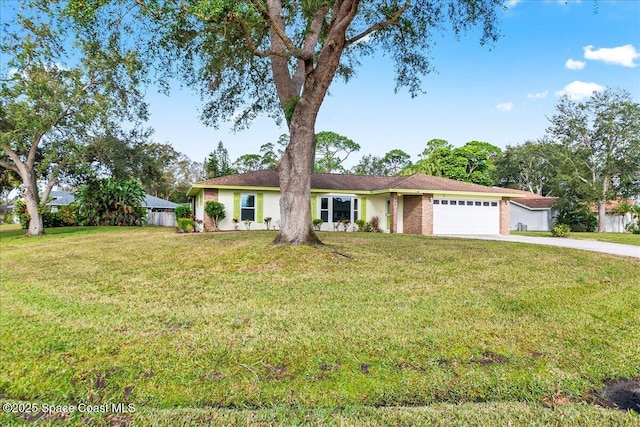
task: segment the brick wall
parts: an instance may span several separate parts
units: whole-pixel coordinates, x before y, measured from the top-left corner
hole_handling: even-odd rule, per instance
[[[206,206],[207,201],[218,201],[218,189],[204,189],[203,204]],[[204,219],[203,223],[205,231],[214,231],[213,224],[210,217],[204,212]]]
[[[420,195],[414,196],[403,196],[403,216],[404,228],[403,232],[406,234],[420,234],[429,235],[433,234],[433,205],[431,201],[431,195]]]
[[[510,235],[510,204],[508,199],[504,199],[499,202],[500,212],[500,234],[505,235]]]

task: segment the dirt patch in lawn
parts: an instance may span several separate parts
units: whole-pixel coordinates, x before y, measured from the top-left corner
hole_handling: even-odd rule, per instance
[[[592,403],[602,406],[611,408],[615,408],[623,410],[632,410],[640,414],[640,376],[628,379],[616,379],[605,382],[605,387],[600,391],[594,391],[592,394]]]

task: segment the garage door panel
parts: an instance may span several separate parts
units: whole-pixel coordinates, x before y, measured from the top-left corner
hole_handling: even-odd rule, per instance
[[[439,204],[434,204],[433,217],[433,234],[499,234],[499,219],[500,217],[498,200],[494,200],[472,201],[474,204],[461,203],[456,199],[456,204],[452,206],[450,199],[438,199]]]

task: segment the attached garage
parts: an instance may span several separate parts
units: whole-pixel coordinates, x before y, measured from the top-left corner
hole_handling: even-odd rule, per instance
[[[461,198],[433,198],[433,234],[437,235],[494,234],[500,234],[500,222],[499,199],[484,199],[484,200]]]

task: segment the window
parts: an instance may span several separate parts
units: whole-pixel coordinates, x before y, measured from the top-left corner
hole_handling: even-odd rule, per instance
[[[256,215],[256,199],[255,195],[251,194],[241,194],[241,211],[240,220],[243,221],[249,220],[250,221],[255,221]]]
[[[359,202],[357,198],[345,197],[320,197],[320,218],[325,222],[330,222],[334,223],[346,220],[352,223],[359,218]]]
[[[491,202],[491,206],[496,207],[497,206],[497,202]]]
[[[455,205],[458,203],[454,200],[453,200],[451,201],[450,202],[451,205]]]
[[[483,201],[483,206],[490,206],[490,203],[485,201],[484,203]]]
[[[448,200],[442,200],[442,205],[447,205],[448,204]]]
[[[436,205],[437,205],[441,202],[438,200],[433,200],[433,204]]]
[[[467,201],[466,204],[468,206],[473,206],[474,202],[473,204],[473,201]]]
[[[480,206],[483,204],[479,201],[476,201],[475,204],[475,206]]]
[[[458,203],[459,205],[464,206],[465,204],[465,202],[463,201],[458,201]]]

